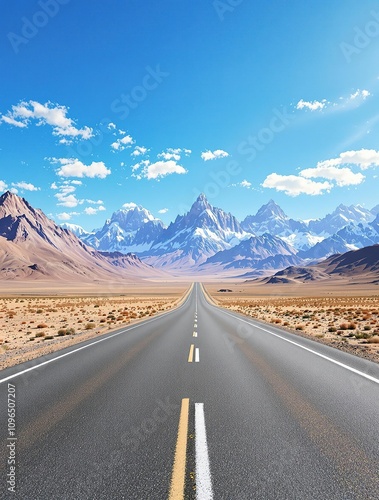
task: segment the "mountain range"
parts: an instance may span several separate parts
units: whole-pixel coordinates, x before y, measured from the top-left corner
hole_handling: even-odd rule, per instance
[[[102,253],[87,245],[72,232],[57,225],[51,220],[39,209],[35,209],[24,199],[8,191],[0,197],[0,279],[24,280],[74,281],[91,283],[95,281],[110,283],[122,280],[137,281],[144,278],[161,277],[165,275],[162,271],[153,268],[139,259],[136,255],[119,253]]]
[[[317,264],[306,266],[290,266],[268,277],[254,280],[257,282],[269,284],[294,284],[327,281],[333,280],[334,283],[342,282],[344,284],[369,284],[379,285],[379,245],[374,245],[340,254],[334,255]]]
[[[141,279],[184,274],[216,274],[249,277],[264,275],[290,267],[307,267],[333,255],[374,245],[379,243],[379,215],[377,207],[370,211],[359,206],[338,206],[335,211],[321,219],[306,221],[290,219],[276,203],[272,200],[257,211],[256,215],[248,216],[241,223],[233,215],[211,205],[203,194],[198,197],[186,214],[180,215],[167,227],[144,207],[128,203],[114,213],[101,229],[88,232],[79,226],[66,223],[60,227],[40,210],[34,208],[24,199],[7,191],[0,198],[0,277],[7,279],[45,279],[118,280],[130,278]]]
[[[374,207],[371,211],[358,205],[340,205],[331,213],[320,219],[304,220],[296,220],[287,216],[280,206],[271,200],[260,208],[255,215],[249,215],[240,223],[235,216],[211,205],[202,193],[195,201],[188,213],[179,216],[167,227],[144,207],[129,203],[112,215],[99,230],[89,233],[78,226],[72,226],[72,230],[87,244],[101,251],[135,252],[146,263],[175,272],[184,271],[198,272],[243,269],[259,272],[281,268],[291,265],[305,264],[324,259],[336,253],[341,253],[379,243],[379,206]],[[71,229],[70,224],[64,226]]]

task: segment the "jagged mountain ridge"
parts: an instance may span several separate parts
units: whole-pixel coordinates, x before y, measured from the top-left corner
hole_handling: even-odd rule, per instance
[[[288,262],[293,264],[301,262],[301,259],[291,259],[285,262],[284,257],[294,257],[296,254],[296,250],[281,239],[266,233],[260,236],[253,236],[230,249],[218,252],[213,256],[207,259],[203,266],[214,264],[221,266],[225,269],[238,268],[250,268],[261,269],[261,266],[274,269],[268,265],[273,264],[278,257],[282,258],[281,263]]]
[[[141,252],[149,250],[154,242],[160,235],[164,228],[163,222],[159,219],[155,218],[150,212],[141,206],[134,204],[129,204],[121,209],[113,213],[112,217],[106,221],[102,229],[94,233],[85,235],[83,239],[86,243],[99,250],[111,252],[117,251],[124,252]]]
[[[148,253],[147,261],[153,264],[157,263],[164,266],[179,267],[197,266],[203,262],[210,256],[221,250],[231,248],[250,236],[241,228],[236,218],[231,214],[209,204],[205,196],[201,194],[194,203],[189,212],[176,218],[155,242]]]
[[[35,209],[24,199],[8,191],[0,197],[0,279],[24,279],[65,280],[87,282],[98,280],[110,282],[122,279],[138,279],[144,277],[153,277],[161,274],[160,271],[154,270],[135,256],[130,255],[111,256],[103,254],[88,246],[70,231],[59,226],[51,220],[39,209]],[[114,260],[118,260],[117,268]]]
[[[321,259],[338,252],[343,252],[377,242],[373,225],[374,213],[359,206],[348,206],[341,204],[331,213],[320,219],[307,221],[295,220],[288,217],[281,208],[272,199],[260,208],[255,215],[248,216],[240,223],[233,215],[211,205],[202,193],[197,199],[187,214],[179,215],[167,228],[147,210],[134,204],[130,204],[114,213],[101,230],[81,237],[86,243],[102,251],[136,252],[141,258],[157,267],[198,269],[204,269],[204,263],[219,252],[231,249],[250,237],[268,234],[279,238],[297,251],[297,262]],[[250,266],[258,262],[253,253],[244,260],[239,259],[239,265]],[[284,262],[283,258],[274,259],[271,254],[266,262],[267,268]],[[235,266],[231,260],[230,267]]]

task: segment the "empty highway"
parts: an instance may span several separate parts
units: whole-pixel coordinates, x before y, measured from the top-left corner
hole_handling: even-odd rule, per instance
[[[217,307],[209,302],[200,284],[195,284],[183,304],[173,311],[0,372],[0,497],[16,499],[199,499],[270,499],[333,499],[338,500],[375,499],[379,497],[378,465],[379,461],[379,365]]]

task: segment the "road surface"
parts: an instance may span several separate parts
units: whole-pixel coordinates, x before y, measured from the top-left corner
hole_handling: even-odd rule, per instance
[[[19,499],[191,499],[339,499],[379,499],[379,365],[216,307],[208,302],[200,284],[195,284],[186,301],[177,309],[163,315],[0,372],[0,497]]]

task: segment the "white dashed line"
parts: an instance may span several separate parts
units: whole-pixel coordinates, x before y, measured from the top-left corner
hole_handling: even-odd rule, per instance
[[[204,403],[195,403],[195,428],[196,442],[195,446],[196,450],[196,500],[212,500],[213,496],[208,450],[206,434],[206,430],[204,412]]]

